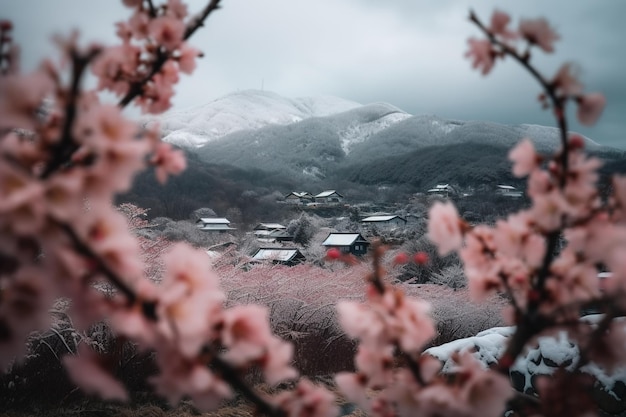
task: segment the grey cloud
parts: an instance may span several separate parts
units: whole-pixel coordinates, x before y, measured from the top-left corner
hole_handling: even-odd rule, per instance
[[[178,108],[201,104],[239,89],[264,88],[285,96],[335,95],[364,103],[386,101],[410,113],[434,113],[449,118],[491,120],[495,122],[553,124],[549,112],[542,111],[535,99],[540,88],[522,69],[510,62],[502,63],[486,78],[471,70],[469,62],[463,58],[467,37],[480,34],[466,19],[472,3],[467,0],[418,1],[414,0],[314,0],[224,0],[223,7],[191,41],[206,53],[194,75],[182,78],[174,104]],[[626,35],[626,1],[529,0],[505,3],[497,0],[474,1],[476,12],[486,21],[495,7],[510,11],[516,23],[520,17],[546,17],[563,37],[554,55],[532,57],[545,74],[552,75],[563,61],[575,61],[581,65],[583,80],[589,91],[603,91],[610,105],[597,127],[585,129],[572,120],[572,128],[604,144],[626,149],[623,132],[626,127],[626,54],[621,53]],[[116,1],[46,0],[0,0],[0,14],[16,20],[16,39],[23,44],[25,67],[33,67],[39,58],[54,53],[48,35],[79,27],[87,39],[114,42],[112,24],[126,15],[126,9]],[[199,10],[204,0],[191,0],[190,10]]]

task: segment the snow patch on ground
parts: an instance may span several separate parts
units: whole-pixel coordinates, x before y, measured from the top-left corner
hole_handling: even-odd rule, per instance
[[[580,359],[579,347],[568,336],[567,331],[561,330],[552,335],[539,337],[536,346],[528,349],[525,356],[519,357],[511,368],[511,372],[519,372],[524,378],[523,392],[532,388],[532,375],[551,375],[560,366],[564,366],[568,370],[573,370]],[[461,339],[428,349],[424,352],[440,360],[443,364],[442,373],[454,371],[455,363],[452,357],[454,353],[468,351],[486,368],[497,361],[505,351],[508,339],[515,332],[515,327],[498,327],[484,331],[472,337]],[[595,363],[590,363],[581,367],[581,371],[589,374],[596,378],[603,386],[604,390],[615,399],[619,399],[614,390],[617,381],[626,382],[626,367],[618,367],[610,371]],[[594,324],[602,317],[600,314],[581,318],[581,321]],[[626,324],[626,320],[619,320]]]

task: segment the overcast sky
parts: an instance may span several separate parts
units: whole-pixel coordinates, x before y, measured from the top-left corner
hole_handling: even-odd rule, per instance
[[[526,123],[554,125],[550,113],[541,110],[535,99],[540,89],[527,73],[511,62],[501,62],[490,76],[484,77],[472,69],[464,56],[467,37],[480,34],[467,19],[470,6],[486,21],[496,5],[516,17],[547,17],[562,37],[555,54],[536,56],[535,63],[545,74],[552,75],[563,61],[580,63],[583,82],[589,91],[601,91],[607,96],[608,106],[599,124],[592,128],[583,128],[571,117],[571,127],[602,144],[626,149],[626,0],[525,0],[521,1],[475,0],[261,0],[222,0],[223,6],[192,39],[192,44],[206,53],[195,73],[182,79],[174,102],[177,109],[203,104],[234,91],[263,88],[287,97],[333,95],[361,103],[388,102],[412,114],[428,113],[460,120],[487,120],[509,124]],[[42,57],[56,54],[49,36],[54,33],[66,34],[78,27],[84,40],[95,40],[110,44],[115,42],[113,23],[129,15],[127,10],[116,0],[0,0],[0,17],[14,20],[16,40],[22,45],[23,69],[32,69]],[[191,11],[199,11],[206,0],[189,0]]]

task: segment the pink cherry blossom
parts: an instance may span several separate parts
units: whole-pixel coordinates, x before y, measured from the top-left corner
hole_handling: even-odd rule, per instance
[[[334,379],[339,389],[346,397],[350,401],[358,405],[360,409],[369,414],[371,411],[370,401],[366,392],[365,378],[360,375],[346,372],[340,372],[336,374]]]
[[[395,297],[397,305],[396,310],[392,317],[395,319],[388,324],[392,329],[397,326],[397,339],[400,346],[406,353],[416,353],[421,351],[426,343],[435,336],[435,330],[431,319],[428,315],[430,311],[430,305],[426,302],[406,297],[401,293],[396,292]]]
[[[231,398],[233,394],[227,383],[210,371],[206,365],[196,360],[183,357],[166,342],[158,346],[159,350],[157,357],[160,373],[149,380],[156,387],[156,391],[167,399],[171,405],[175,405],[183,398],[188,397],[192,399],[195,406],[204,411],[209,411],[217,409],[223,400]]]
[[[513,390],[509,381],[509,377],[501,374],[483,369],[482,365],[475,359],[471,353],[467,352],[458,356],[458,362],[459,368],[454,372],[461,375],[458,379],[461,385],[459,394],[459,399],[465,403],[470,410],[470,415],[490,417],[497,417],[502,415],[506,408],[506,404],[509,398],[513,396]]]
[[[298,374],[297,370],[292,366],[293,352],[293,345],[282,340],[276,337],[272,337],[269,341],[264,357],[261,357],[260,364],[265,380],[269,385],[274,386],[280,383],[297,378]]]
[[[491,42],[488,40],[479,40],[471,37],[468,41],[470,50],[464,56],[472,59],[472,67],[481,69],[482,75],[487,75],[493,67],[495,62],[495,53],[492,48]]]
[[[133,34],[134,39],[142,40],[148,37],[149,33],[149,28],[150,18],[145,11],[137,10],[131,17],[128,22]]]
[[[158,316],[162,319],[159,324],[159,329],[162,335],[176,345],[183,356],[190,358],[196,356],[207,341],[215,337],[214,327],[221,319],[222,304],[224,300],[224,295],[219,289],[219,280],[211,270],[210,262],[204,251],[194,249],[181,243],[174,245],[164,258],[166,270],[160,289],[157,311]]]
[[[392,370],[394,346],[390,345],[379,347],[371,347],[366,344],[361,344],[354,359],[356,369],[363,375],[367,376],[367,387],[374,389],[378,389],[386,387],[393,379]]]
[[[553,46],[554,42],[560,39],[558,34],[551,28],[548,21],[542,17],[537,19],[521,19],[519,26],[519,31],[522,37],[527,40],[530,44],[534,44],[538,46],[546,52],[550,53],[554,51],[554,47]]]
[[[180,49],[180,55],[178,58],[178,64],[181,72],[188,74],[190,74],[195,70],[196,66],[196,58],[202,55],[200,51],[194,48],[190,47],[187,43],[183,43]]]
[[[185,29],[185,26],[183,22],[177,18],[169,16],[163,16],[152,20],[149,24],[149,31],[150,35],[157,44],[164,46],[166,50],[171,51],[177,48],[180,44],[182,42]]]
[[[135,8],[141,6],[141,5],[143,2],[143,0],[122,0],[123,4],[128,7],[131,8]]]
[[[235,306],[225,311],[223,315],[223,329],[221,332],[222,343],[229,349],[227,356],[229,363],[239,366],[261,358],[266,353],[266,349],[273,336],[267,324],[269,320],[268,312],[266,308],[255,305],[247,305],[243,306]]]
[[[462,230],[461,228],[462,222],[454,205],[449,202],[436,202],[429,211],[428,236],[431,241],[438,247],[439,254],[443,256],[461,247],[463,240]]]
[[[187,5],[180,0],[167,0],[167,15],[171,16],[177,19],[184,19],[188,13],[187,9]]]
[[[34,234],[43,226],[45,219],[45,208],[44,188],[41,183],[27,175],[21,170],[8,163],[0,164],[0,225],[5,224],[17,235],[25,235]]]
[[[285,413],[286,417],[333,417],[337,415],[339,410],[335,403],[335,399],[333,394],[323,387],[314,385],[309,381],[304,379],[299,382],[294,390],[281,393],[277,395],[273,402],[281,408]]]
[[[509,153],[508,157],[513,163],[513,174],[517,177],[523,177],[529,174],[538,167],[539,158],[535,150],[533,143],[530,139],[526,138],[520,141]]]
[[[118,95],[122,95],[127,93],[129,89],[129,81],[131,81],[134,75],[139,62],[141,51],[138,47],[129,43],[125,43],[122,45],[116,46],[105,49],[94,61],[91,67],[91,71],[98,79],[98,89],[103,90],[109,90]]]
[[[52,81],[46,72],[40,70],[27,75],[13,74],[5,75],[0,77],[0,128],[4,129],[21,128],[32,130],[37,122],[35,115],[36,110],[41,106],[44,99],[47,95],[51,94],[54,86]]]
[[[511,20],[510,16],[506,13],[496,9],[493,13],[491,17],[490,25],[488,29],[496,35],[500,36],[505,39],[513,39],[517,37],[516,33],[508,29],[507,27]]]
[[[84,185],[84,176],[77,170],[71,170],[55,175],[45,182],[45,198],[47,211],[56,219],[62,221],[69,221],[80,215],[83,210],[82,199],[80,195]]]
[[[77,355],[66,355],[63,359],[63,363],[72,381],[89,394],[96,394],[107,400],[119,400],[126,401],[128,396],[122,384],[113,377],[110,372],[106,370],[101,362],[95,353],[85,345],[81,344],[78,349]]]
[[[162,142],[157,145],[150,163],[156,166],[156,176],[159,182],[163,184],[166,182],[168,174],[178,174],[185,170],[186,166],[186,162],[184,154],[181,150],[176,150],[168,143]]]
[[[560,68],[552,81],[552,83],[557,90],[562,94],[566,96],[575,96],[581,94],[583,89],[583,86],[578,78],[579,68],[571,63],[565,63]]]
[[[577,117],[581,124],[589,126],[594,125],[602,113],[606,104],[606,100],[603,94],[597,93],[590,93],[581,96],[578,101]]]

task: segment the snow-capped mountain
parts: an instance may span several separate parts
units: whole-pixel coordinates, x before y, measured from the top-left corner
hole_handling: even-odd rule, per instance
[[[361,106],[361,104],[332,96],[310,97],[289,99],[271,92],[256,90],[246,90],[227,95],[203,105],[181,110],[168,112],[157,118],[145,119],[146,124],[157,120],[160,124],[164,140],[180,146],[193,148],[201,146],[213,140],[238,131],[247,130],[253,130],[270,125],[286,125],[314,117],[322,117],[350,110]]]
[[[446,119],[433,115],[411,115],[388,103],[361,104],[335,97],[286,98],[272,92],[249,90],[228,95],[202,106],[168,113],[159,118],[166,141],[188,148],[205,163],[229,166],[244,170],[255,170],[292,179],[328,181],[338,176],[357,182],[379,183],[383,181],[427,181],[439,180],[434,175],[448,163],[447,172],[460,170],[454,166],[462,161],[466,179],[474,182],[508,178],[510,171],[506,154],[521,138],[530,137],[541,153],[553,152],[560,144],[559,132],[557,128],[534,125],[507,125],[486,121],[465,121]],[[587,149],[600,152],[605,148],[586,137]],[[441,181],[447,181],[451,176],[447,173],[440,173]],[[502,159],[503,163],[496,168],[494,161]]]

